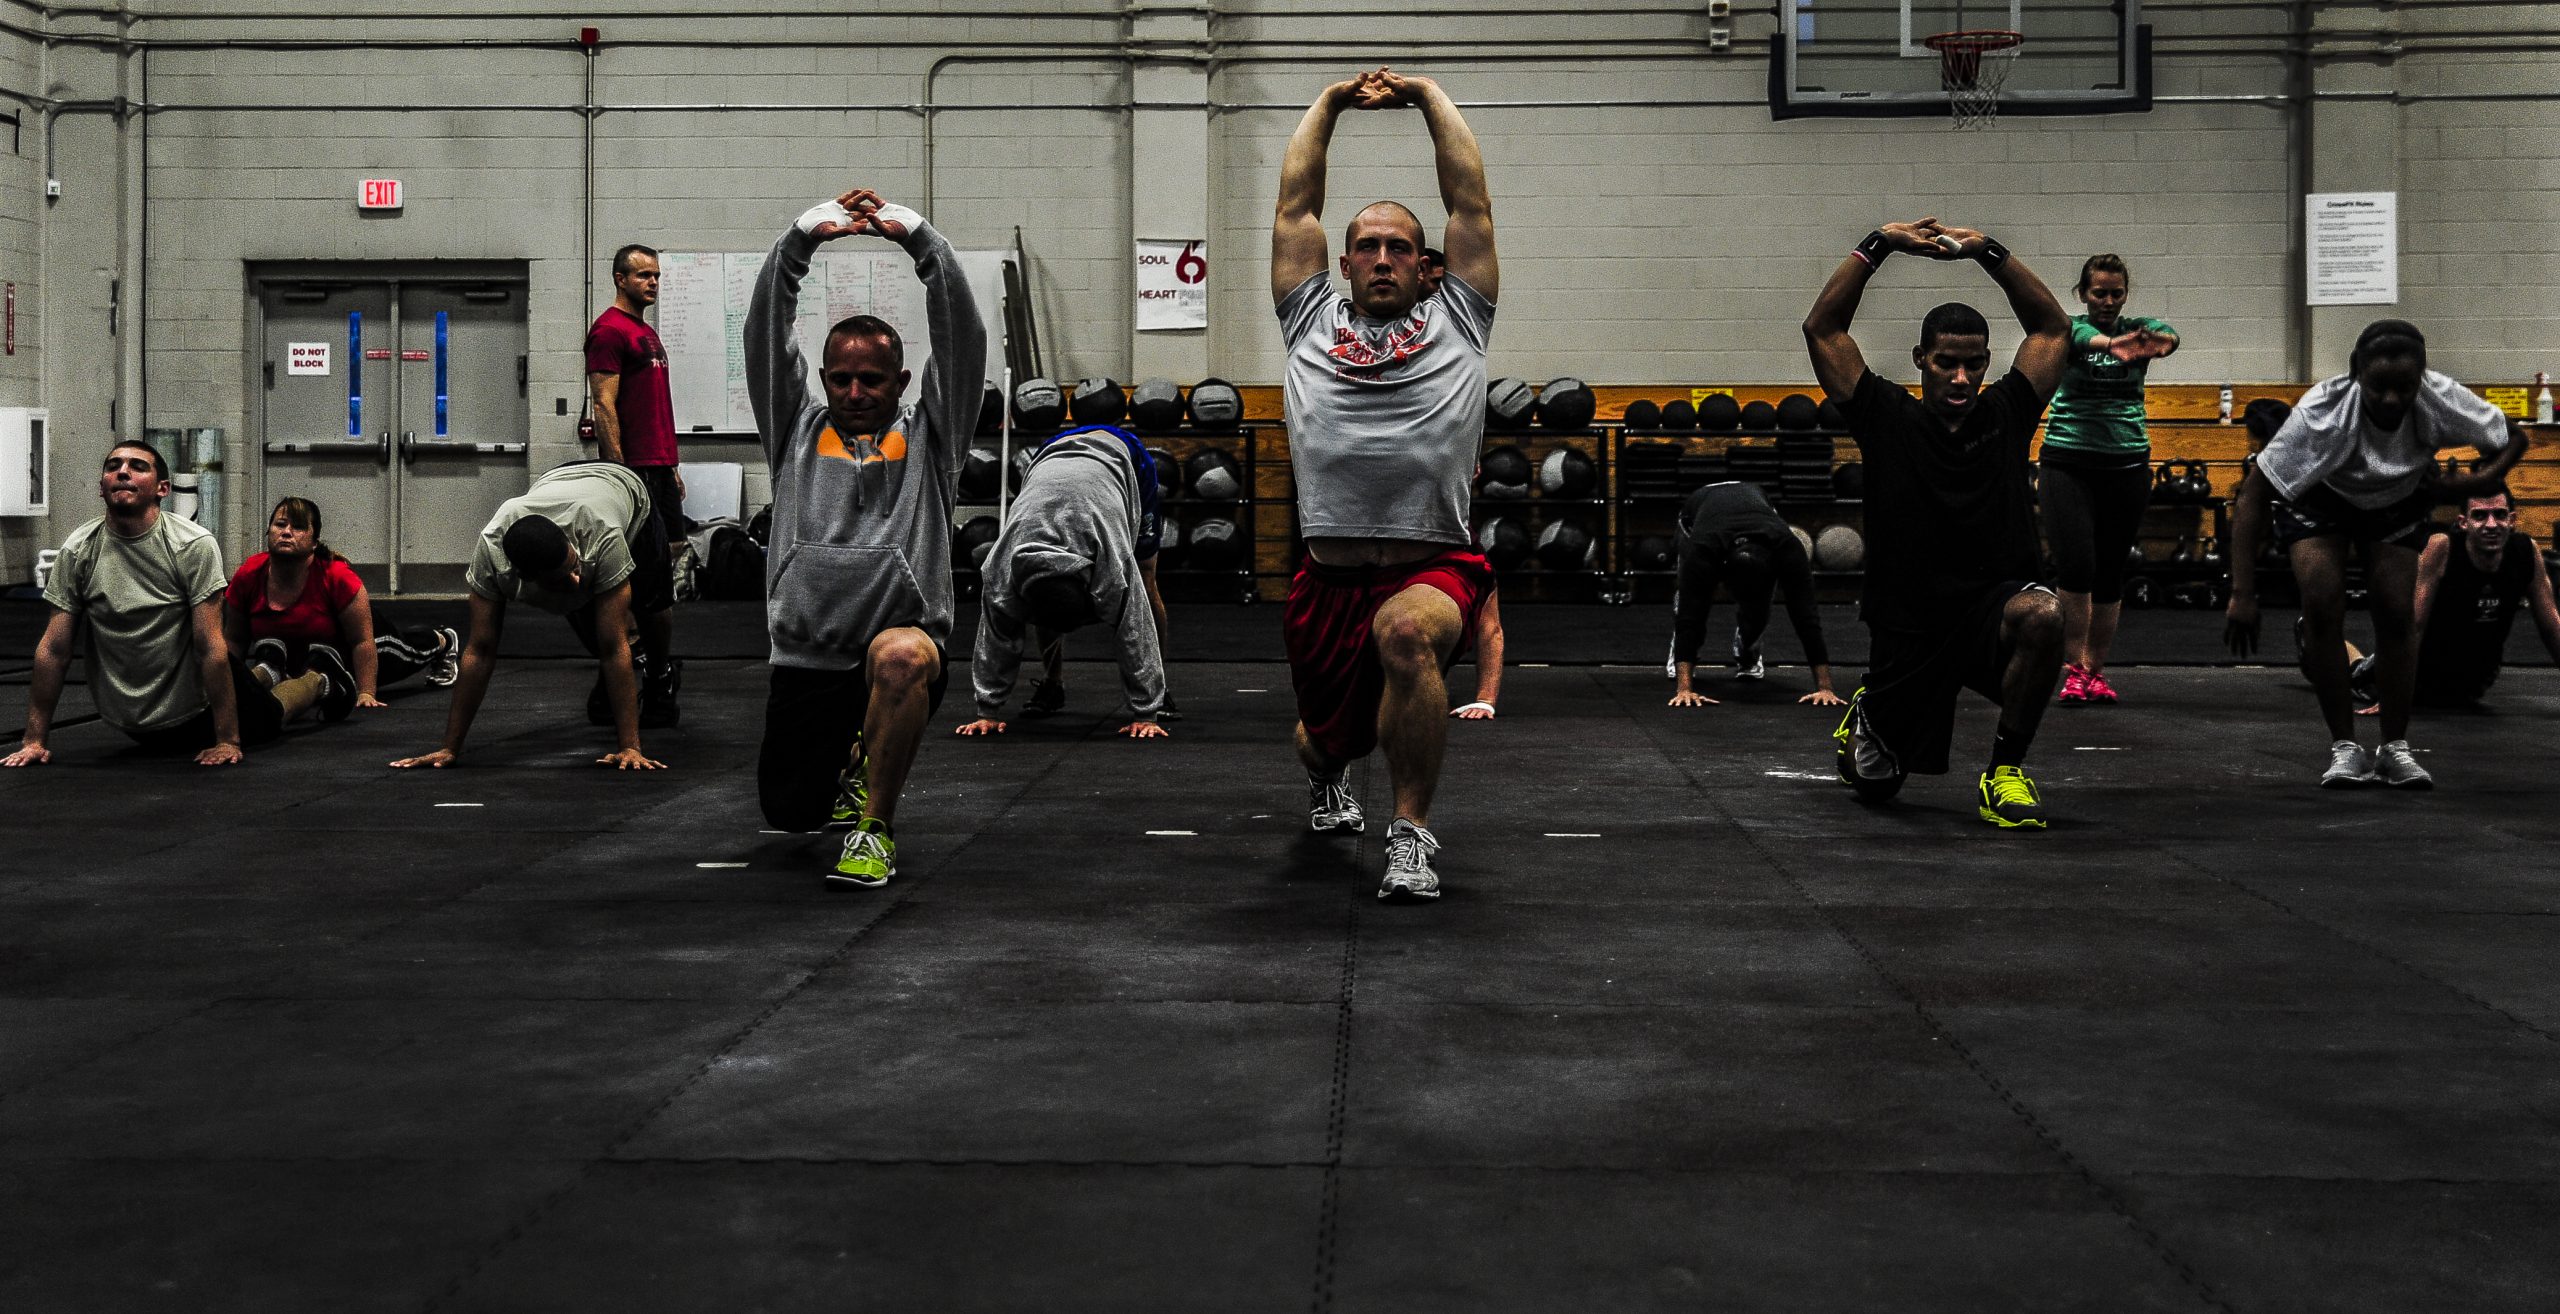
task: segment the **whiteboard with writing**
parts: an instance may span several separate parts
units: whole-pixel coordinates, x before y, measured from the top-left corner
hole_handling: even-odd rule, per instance
[[[661,283],[655,321],[667,354],[675,422],[678,433],[755,433],[755,423],[746,385],[744,330],[755,286],[767,253],[662,252]],[[906,400],[917,397],[930,351],[925,295],[906,253],[883,245],[820,249],[800,290],[795,334],[808,369],[812,400],[817,400],[824,337],[834,323],[856,314],[876,315],[897,329],[903,340],[911,379]],[[961,252],[960,261],[991,332],[999,322],[1002,253]],[[1000,368],[1000,353],[990,352],[990,367]]]

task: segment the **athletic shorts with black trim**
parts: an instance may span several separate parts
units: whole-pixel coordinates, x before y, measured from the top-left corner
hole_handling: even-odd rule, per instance
[[[765,819],[774,829],[797,832],[822,830],[830,821],[840,773],[849,765],[852,748],[864,725],[871,690],[866,667],[833,671],[774,666],[771,677],[757,772],[759,801]],[[941,706],[949,677],[947,655],[938,651],[937,674],[929,686],[930,714]]]
[[[1458,660],[1474,632],[1478,613],[1496,580],[1484,556],[1465,549],[1452,549],[1412,563],[1378,566],[1328,566],[1306,558],[1292,581],[1284,613],[1284,638],[1300,720],[1313,746],[1329,760],[1346,763],[1363,758],[1377,747],[1377,715],[1386,682],[1370,627],[1379,608],[1406,588],[1423,585],[1443,592],[1458,606],[1462,616],[1461,638],[1442,669]]]
[[[1946,773],[1958,693],[1968,688],[1998,703],[2002,697],[2002,684],[2013,650],[2001,637],[2003,611],[2012,597],[2031,589],[2052,593],[2050,586],[2022,581],[2007,581],[1984,588],[1973,600],[1950,611],[1940,624],[1922,632],[1871,627],[1870,665],[1857,696],[1855,731],[1862,740],[1892,756],[1902,773],[1934,775]]]
[[[2319,484],[2295,499],[2276,497],[2272,503],[2274,538],[2278,547],[2289,550],[2295,543],[2320,536],[2342,536],[2355,542],[2388,544],[2421,550],[2434,531],[2435,500],[2422,490],[2380,509],[2355,506],[2326,484]]]

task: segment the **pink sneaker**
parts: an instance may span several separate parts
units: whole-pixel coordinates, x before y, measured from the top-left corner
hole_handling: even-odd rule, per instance
[[[2084,686],[2085,697],[2092,704],[2115,704],[2119,702],[2118,694],[2100,673],[2087,673]]]
[[[2090,701],[2090,688],[2091,678],[2088,672],[2078,665],[2066,664],[2063,682],[2058,697],[2058,702],[2067,705],[2085,704]]]

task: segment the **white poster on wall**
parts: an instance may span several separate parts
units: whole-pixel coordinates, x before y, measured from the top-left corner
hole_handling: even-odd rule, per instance
[[[1136,243],[1136,289],[1135,328],[1140,331],[1194,330],[1208,327],[1205,240],[1195,239],[1139,239]]]
[[[2398,302],[2396,192],[2359,192],[2355,193],[2315,193],[2307,196],[2307,303],[2312,306],[2393,304]]]
[[[293,342],[288,344],[287,370],[288,376],[327,376],[331,371],[331,344],[327,342]]]

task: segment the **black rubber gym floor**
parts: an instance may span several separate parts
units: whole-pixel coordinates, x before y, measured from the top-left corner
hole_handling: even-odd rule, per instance
[[[1958,769],[1869,810],[1828,779],[1830,714],[1792,705],[1804,672],[1785,668],[1712,710],[1672,712],[1658,667],[1518,669],[1497,722],[1456,726],[1437,822],[1449,895],[1433,906],[1375,904],[1387,790],[1375,760],[1356,777],[1377,826],[1359,841],[1305,835],[1284,668],[1265,661],[1180,663],[1173,740],[1113,740],[1107,666],[1076,663],[1069,714],[986,743],[953,740],[964,669],[926,747],[900,828],[900,879],[879,892],[822,889],[830,842],[760,833],[751,779],[765,672],[754,660],[695,659],[682,729],[650,737],[673,771],[615,776],[585,765],[605,742],[580,716],[591,664],[528,658],[503,670],[463,770],[404,775],[379,764],[435,744],[446,698],[425,689],[217,772],[133,758],[98,724],[59,732],[57,765],[0,779],[0,1310],[897,1310],[2551,1310],[2560,1300],[2560,896],[2549,763],[2560,685],[2548,670],[2510,671],[2491,714],[2424,718],[2413,736],[2442,785],[2430,795],[2318,792],[2324,742],[2291,670],[2127,667],[2122,708],[2051,714],[2032,761],[2056,821],[2046,834],[2000,834],[1973,819],[1970,776],[1992,709],[1964,712]]]

